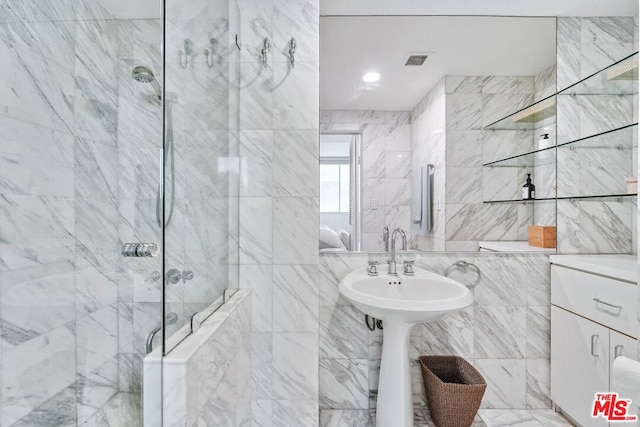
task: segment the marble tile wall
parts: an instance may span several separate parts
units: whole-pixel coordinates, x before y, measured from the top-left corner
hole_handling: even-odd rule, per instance
[[[411,247],[421,250],[434,251],[441,251],[445,250],[446,196],[445,192],[446,140],[446,99],[445,80],[443,79],[418,103],[411,112],[411,173],[430,163],[434,165],[433,185],[435,206],[433,208],[434,215],[433,224],[433,231],[424,236],[417,225],[411,224],[411,230],[412,236]]]
[[[447,147],[475,147],[477,154],[472,160],[447,158],[446,177],[446,250],[478,250],[478,240],[524,240],[526,236],[526,225],[532,222],[533,208],[527,205],[513,204],[484,204],[484,200],[509,200],[519,198],[527,173],[533,173],[525,168],[502,167],[484,168],[482,162],[503,158],[507,155],[525,152],[532,148],[531,131],[482,131],[483,127],[531,103],[534,91],[534,77],[528,76],[446,76],[447,105],[446,120]]]
[[[558,21],[558,40],[557,59],[558,69],[557,86],[559,90],[631,54],[634,48],[634,17],[572,18],[560,17]],[[564,253],[633,253],[633,233],[636,227],[635,215],[636,203],[632,198],[599,200],[558,200],[558,250]],[[564,197],[577,194],[626,194],[624,178],[633,175],[637,164],[630,142],[634,140],[637,129],[629,130],[609,134],[593,144],[581,144],[573,149],[562,148],[558,150],[558,197]],[[612,95],[595,95],[559,96],[557,110],[558,132],[558,144],[619,127],[637,121],[633,96]],[[627,147],[620,150],[615,148],[607,149],[603,148],[618,145]]]
[[[453,354],[469,359],[488,381],[488,388],[482,403],[482,408],[497,409],[537,409],[550,407],[549,392],[550,292],[548,256],[540,254],[448,254],[406,253],[401,256],[415,260],[416,265],[441,274],[455,261],[462,260],[475,263],[482,271],[482,279],[474,290],[474,305],[461,312],[432,323],[415,326],[412,332],[410,356],[414,361],[412,368],[414,403],[422,406],[426,404],[423,392],[421,375],[416,361],[419,355]],[[370,332],[364,322],[364,315],[338,294],[338,282],[352,270],[365,266],[370,258],[385,262],[385,254],[334,253],[320,255],[320,344],[319,365],[321,413],[331,414],[330,410],[350,410],[355,424],[343,420],[341,425],[357,425],[357,419],[366,419],[369,408],[375,407],[375,397],[371,397],[371,390],[377,390],[382,341],[381,331]],[[453,272],[452,277],[464,282],[470,282],[475,278],[471,272]]]
[[[0,160],[3,172],[0,182],[0,208],[5,219],[0,257],[0,280],[3,284],[0,294],[0,327],[2,359],[0,401],[0,423],[7,426],[74,425],[84,423],[118,392],[118,254],[119,188],[117,134],[118,118],[118,26],[111,15],[96,2],[85,0],[57,6],[11,0],[1,4],[0,49],[4,58],[2,110],[0,114]]]
[[[239,4],[242,17],[241,87],[240,94],[240,148],[241,168],[239,241],[240,287],[252,290],[252,415],[254,424],[286,426],[318,425],[318,226],[318,158],[319,0],[288,1],[284,0],[241,0]],[[267,67],[263,67],[259,54],[266,36],[272,41],[272,48]],[[296,37],[297,47],[295,67],[290,67],[287,54],[291,37]]]
[[[533,181],[536,186],[536,198],[545,198],[556,197],[556,154],[554,150],[549,151],[538,154],[534,160],[535,164],[533,171]],[[555,64],[535,75],[534,79],[534,103],[555,94],[556,82],[556,68]],[[533,133],[534,143],[534,149],[538,150],[552,146],[556,144],[556,117],[554,116],[537,123]],[[557,225],[556,204],[553,200],[545,202],[537,202],[533,204],[534,211],[533,224],[540,225]],[[543,134],[548,134],[548,139],[544,139]]]
[[[162,368],[162,394],[149,395],[145,394],[145,426],[160,425],[148,423],[147,420],[157,420],[157,411],[161,404],[162,426],[247,426],[251,424],[251,395],[250,344],[251,298],[249,291],[241,290],[232,296],[230,300],[203,322],[199,330],[185,339],[171,352],[161,359],[159,350],[154,351],[144,361],[145,374]],[[145,375],[145,389],[156,390],[155,375]]]
[[[411,163],[410,112],[380,111],[320,111],[320,132],[334,133],[346,128],[362,134],[363,178],[362,194],[363,206],[363,234],[362,251],[377,251],[385,249],[382,239],[382,228],[386,225],[392,230],[399,227],[406,231],[410,239],[410,203],[411,195],[410,188]],[[377,201],[378,208],[372,207],[372,200]]]

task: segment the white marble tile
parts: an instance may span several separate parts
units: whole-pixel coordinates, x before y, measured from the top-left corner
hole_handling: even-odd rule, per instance
[[[271,400],[261,400],[255,399],[251,401],[251,406],[252,418],[251,427],[269,427],[273,426],[273,406]]]
[[[400,179],[394,178],[387,178],[385,181],[385,202],[386,206],[409,206],[411,202],[411,186],[409,177]]]
[[[452,94],[446,97],[446,117],[447,129],[462,130],[480,130],[483,124],[483,115],[482,111],[483,103],[483,99],[480,95],[466,94]]]
[[[318,400],[273,400],[273,426],[292,427],[302,425],[318,425],[319,421]]]
[[[319,389],[320,407],[328,409],[368,409],[369,403],[368,360],[348,359],[341,360],[333,359],[320,359],[319,370]]]
[[[247,130],[240,132],[240,155],[242,159],[241,168],[241,181],[240,194],[242,197],[261,196],[270,196],[273,192],[273,131],[255,131]]]
[[[318,324],[319,296],[318,289],[318,267],[314,265],[298,265],[294,266],[276,265],[273,269],[273,332],[318,332]]]
[[[3,349],[2,372],[2,389],[1,393],[2,405],[1,411],[3,424],[10,425],[31,412],[35,408],[66,388],[76,381],[76,372],[75,361],[76,349],[75,335],[72,329],[65,327],[60,327],[13,348]]]
[[[524,307],[474,307],[474,351],[475,357],[483,359],[492,358],[524,358],[526,351],[526,311]]]
[[[84,375],[79,375],[76,384],[77,406],[77,414],[78,424],[82,424],[105,405],[118,391],[118,357],[115,355],[105,363],[91,372]]]
[[[320,313],[320,330],[319,334],[320,344],[320,354],[322,358],[341,359],[363,359],[368,357],[369,350],[368,349],[369,345],[367,331],[364,320],[364,314],[350,305],[338,305],[333,308],[322,306]]]
[[[317,1],[309,0],[303,0],[292,3],[286,0],[273,0],[274,8],[273,14],[274,20],[274,57],[276,62],[288,62],[288,57],[289,43],[292,37],[296,38],[297,47],[296,58],[296,69],[299,62],[317,61],[319,56],[318,54],[319,32],[319,5]]]
[[[528,359],[526,363],[527,365],[527,408],[536,409],[547,409],[551,406],[550,389],[550,366],[549,359]]]
[[[387,178],[410,178],[411,152],[407,151],[387,151],[385,154],[385,171]]]
[[[479,76],[449,76],[451,75],[445,77],[446,91],[447,94],[453,93],[468,94],[481,94],[483,85],[483,77]]]
[[[525,360],[503,359],[499,360],[475,359],[474,365],[484,377],[487,383],[487,387],[481,408],[492,409],[511,409],[524,408],[526,403],[526,364]]]
[[[312,399],[317,397],[318,381],[318,335],[314,333],[273,333],[273,398],[278,399]],[[276,417],[275,408],[274,409],[274,417]]]
[[[58,328],[75,319],[75,287],[73,277],[73,267],[66,263],[57,263],[38,266],[25,269],[0,273],[0,278],[2,282],[0,311],[2,319],[1,335],[2,339],[2,348],[6,349],[17,346],[52,330]]]
[[[483,79],[482,88],[482,94],[532,94],[534,90],[534,79],[530,76],[488,76]]]
[[[530,92],[523,94],[520,93],[510,94],[497,93],[493,94],[482,94],[482,101],[481,112],[482,120],[482,126],[486,126],[509,115],[515,111],[517,111],[531,104],[533,100],[533,91],[532,87]]]
[[[317,199],[309,198],[274,198],[273,213],[273,261],[277,264],[316,264],[318,260],[318,213]]]
[[[483,132],[477,131],[456,131],[452,130],[447,132],[446,137],[446,156],[447,166],[458,167],[480,167],[483,161],[482,155],[483,149]]]
[[[366,410],[329,410],[325,409],[320,411],[320,427],[374,427],[375,423],[375,416],[372,411]]]
[[[79,374],[88,374],[105,363],[116,355],[118,351],[118,342],[117,338],[118,326],[118,314],[116,305],[111,305],[94,312],[76,321],[77,369]]]
[[[440,320],[422,325],[422,353],[429,355],[450,354],[472,359],[474,347],[473,331],[474,307],[469,307],[464,310],[445,317]]]
[[[267,264],[271,263],[273,251],[272,206],[272,199],[268,198],[243,198],[240,202],[240,264]]]
[[[270,400],[273,396],[272,377],[273,379],[272,340],[272,333],[253,333],[251,337],[251,353],[253,362],[259,360],[261,363],[252,363],[251,372],[251,392],[253,400],[262,399]]]
[[[528,410],[511,410],[507,411],[501,410],[480,409],[479,415],[488,427],[497,427],[504,426],[540,427],[541,425]]]
[[[11,88],[3,98],[2,104],[6,115],[32,123],[38,118],[36,124],[67,132],[72,129],[73,121],[74,78],[68,70],[27,50],[20,51],[13,49],[5,42],[0,42],[0,53],[6,61],[1,75],[5,87]]]
[[[318,67],[316,62],[297,62],[295,68],[290,69],[288,63],[275,63],[273,105],[274,129],[318,129],[318,97],[318,85],[310,85],[309,82],[318,81]]]
[[[277,196],[304,197],[318,197],[318,186],[310,184],[318,181],[318,133],[314,130],[282,130],[274,132],[273,172],[273,181],[274,191]]]
[[[240,280],[240,289],[250,289],[252,293],[252,297],[255,302],[251,306],[251,330],[255,332],[268,332],[272,330],[273,324],[273,304],[268,302],[273,301],[273,267],[269,265],[243,265]]]
[[[383,178],[386,174],[386,160],[384,151],[374,151],[365,149],[363,153],[363,160],[362,171],[364,179]]]
[[[564,418],[559,414],[551,410],[548,409],[544,410],[530,410],[529,412],[545,427],[568,427],[572,425],[571,423]]]
[[[633,42],[633,17],[591,17],[581,19],[581,43],[592,43]]]
[[[550,334],[551,330],[549,306],[529,306],[527,309],[527,343],[526,354],[527,358],[542,358],[546,359],[550,358]]]
[[[497,196],[491,196],[483,194],[486,187],[491,187],[492,180],[485,180],[486,171],[493,171],[489,168],[471,167],[466,167],[446,166],[446,176],[445,180],[446,186],[446,203],[457,204],[467,204],[482,203],[484,196],[488,197],[484,200],[490,200]],[[480,181],[477,174],[482,170],[483,174],[482,181],[482,188],[479,188]],[[486,186],[483,184],[487,182]]]
[[[534,149],[534,139],[532,131],[519,131],[498,130],[494,131],[482,131],[482,162],[486,163],[529,152]]]
[[[582,38],[582,18],[576,17],[557,17],[557,37],[559,42],[568,42],[577,43],[581,42]]]

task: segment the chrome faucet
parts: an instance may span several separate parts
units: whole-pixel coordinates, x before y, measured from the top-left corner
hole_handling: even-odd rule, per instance
[[[148,336],[146,343],[146,354],[153,352],[153,343],[155,336],[159,333],[162,328],[162,325],[153,329]],[[168,326],[174,324],[178,321],[178,315],[174,312],[170,312],[165,318],[165,326]]]
[[[383,229],[383,239],[385,251],[387,254],[389,251],[389,230],[388,226],[384,226]]]
[[[397,228],[392,232],[391,243],[391,249],[389,261],[389,266],[388,271],[389,275],[396,276],[398,275],[396,267],[395,247],[396,237],[398,233],[402,238],[402,250],[405,251],[407,250],[407,241],[405,232],[401,228]]]

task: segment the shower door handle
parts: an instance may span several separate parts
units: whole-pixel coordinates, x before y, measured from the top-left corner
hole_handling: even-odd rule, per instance
[[[158,253],[158,245],[155,243],[124,243],[121,249],[122,256],[127,257],[156,257]]]

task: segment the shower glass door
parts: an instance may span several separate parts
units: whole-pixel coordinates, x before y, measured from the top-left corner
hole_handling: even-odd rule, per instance
[[[5,426],[142,426],[142,367],[148,348],[161,345],[161,335],[153,339],[152,332],[160,328],[163,317],[163,256],[143,258],[124,257],[121,251],[123,243],[150,242],[162,246],[162,225],[157,221],[156,204],[162,179],[163,135],[163,101],[162,6],[157,0],[122,1],[118,0],[5,0],[0,2],[0,245],[0,425]]]
[[[225,290],[237,288],[238,228],[238,157],[239,61],[239,10],[235,1],[185,0],[166,0],[165,31],[165,136],[163,205],[164,211],[164,349],[165,355],[192,332],[192,324],[198,325],[221,304]]]

